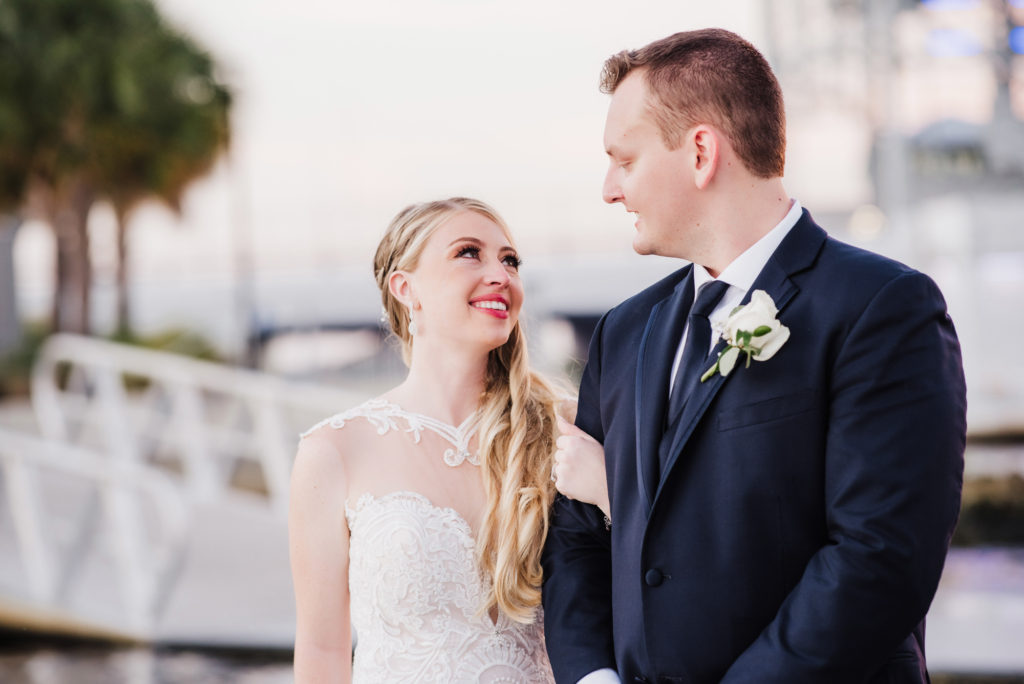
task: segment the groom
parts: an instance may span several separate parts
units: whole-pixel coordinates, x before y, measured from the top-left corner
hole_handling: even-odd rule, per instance
[[[610,529],[596,507],[558,497],[544,555],[544,604],[547,645],[558,682],[765,683],[926,682],[923,620],[937,585],[959,508],[965,431],[965,388],[958,342],[941,294],[929,278],[899,263],[831,239],[782,187],[786,130],[780,88],[765,59],[747,41],[722,29],[680,33],[607,60],[601,88],[611,95],[604,140],[610,163],[603,191],[605,202],[622,204],[636,219],[633,249],[694,262],[610,310],[596,327],[581,385],[577,426],[604,444],[610,502]],[[701,378],[726,346],[717,333],[734,308],[753,298],[759,303],[725,329],[752,351],[771,337],[771,348]]]

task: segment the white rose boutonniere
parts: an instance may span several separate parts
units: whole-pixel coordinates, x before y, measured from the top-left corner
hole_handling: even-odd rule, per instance
[[[763,290],[757,290],[753,292],[749,303],[735,308],[723,324],[716,325],[715,330],[728,344],[718,356],[714,365],[702,375],[701,382],[708,380],[717,370],[723,377],[729,375],[735,367],[741,353],[746,354],[746,367],[749,367],[751,360],[765,361],[773,357],[789,338],[790,330],[777,320],[778,310],[772,298]]]

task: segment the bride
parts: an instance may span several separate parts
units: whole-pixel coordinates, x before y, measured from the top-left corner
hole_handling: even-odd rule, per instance
[[[302,436],[293,469],[289,521],[290,551],[297,610],[295,673],[297,682],[553,682],[544,644],[540,613],[541,555],[554,490],[552,461],[558,436],[557,413],[564,396],[528,366],[525,338],[519,319],[523,296],[518,257],[505,223],[489,206],[472,199],[454,198],[411,206],[394,218],[376,252],[374,268],[389,323],[400,342],[409,371],[405,381],[377,398],[320,422]],[[358,644],[353,659],[351,625],[357,630]]]

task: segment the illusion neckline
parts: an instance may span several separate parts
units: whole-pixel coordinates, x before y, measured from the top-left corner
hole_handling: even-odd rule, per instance
[[[407,416],[412,416],[445,428],[453,433],[463,433],[469,430],[467,436],[472,434],[475,430],[474,424],[477,420],[479,415],[479,410],[473,411],[462,423],[457,426],[420,412],[407,410],[398,403],[386,398],[380,397],[366,401],[366,405],[374,404],[380,407],[390,407]]]
[[[436,434],[451,445],[443,454],[443,462],[450,467],[457,467],[467,462],[475,466],[480,466],[479,454],[469,452],[469,443],[479,428],[479,410],[475,411],[458,426],[454,426],[425,414],[406,410],[393,401],[380,397],[367,400],[355,407],[324,419],[301,434],[300,439],[309,435],[327,424],[334,429],[341,429],[350,421],[358,417],[364,418],[374,426],[378,435],[385,435],[392,429],[411,434],[414,442],[420,444],[422,431],[426,429]],[[405,427],[398,425],[398,418],[405,422]]]
[[[422,428],[430,430],[452,445],[452,448],[446,449],[443,455],[444,464],[454,468],[465,462],[475,466],[480,466],[479,455],[469,451],[469,443],[478,429],[479,411],[472,412],[458,427],[425,414],[407,410],[395,402],[382,397],[369,400],[362,405],[370,412],[384,410],[394,416],[403,418],[409,426],[406,432],[412,433],[416,443],[420,442]]]

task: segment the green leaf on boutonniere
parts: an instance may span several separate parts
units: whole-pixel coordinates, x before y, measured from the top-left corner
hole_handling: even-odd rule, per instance
[[[753,336],[758,337],[762,336],[771,332],[771,327],[766,325],[761,325],[753,331]]]
[[[723,377],[728,376],[734,368],[740,353],[740,349],[737,347],[728,347],[722,354],[718,362],[718,367],[720,372]]]
[[[714,375],[714,373],[719,370],[719,365],[722,357],[725,351],[728,351],[728,346],[726,349],[719,353],[714,364],[700,377],[700,382],[704,382]]]

